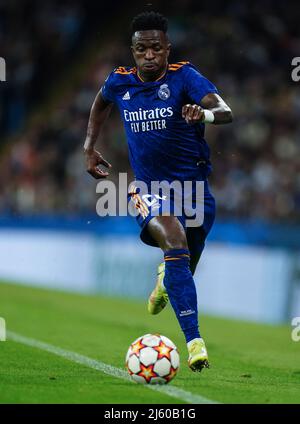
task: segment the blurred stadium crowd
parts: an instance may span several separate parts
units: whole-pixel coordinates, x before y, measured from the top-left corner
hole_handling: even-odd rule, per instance
[[[220,93],[233,109],[234,123],[228,126],[207,126],[207,139],[211,149],[213,170],[210,180],[217,201],[219,218],[235,218],[260,219],[275,222],[300,222],[300,100],[299,87],[291,79],[291,58],[300,55],[300,36],[298,26],[300,10],[296,1],[285,4],[279,1],[241,2],[237,0],[229,1],[201,2],[201,7],[196,0],[175,1],[171,12],[163,7],[158,9],[169,17],[169,33],[172,45],[171,61],[189,60],[220,89]],[[84,2],[59,3],[60,7],[50,7],[50,2],[36,3],[27,27],[28,31],[15,36],[16,19],[8,19],[6,2],[0,3],[0,32],[5,45],[1,45],[0,56],[12,58],[12,72],[7,71],[8,87],[5,92],[1,82],[0,118],[1,126],[1,143],[3,147],[0,154],[0,214],[65,213],[79,214],[94,211],[96,202],[95,184],[85,170],[82,150],[90,108],[97,91],[110,71],[118,65],[131,66],[129,32],[108,31],[113,18],[107,12],[105,37],[99,37],[97,52],[84,66],[84,72],[80,82],[67,92],[60,90],[50,111],[32,125],[22,126],[29,113],[34,113],[41,102],[47,102],[47,94],[56,87],[50,76],[55,67],[67,80],[75,68],[74,51],[81,51],[85,42],[96,35],[91,30],[91,22],[96,22],[91,9],[85,8]],[[118,115],[115,110],[107,122],[99,147],[106,159],[112,163],[111,180],[117,180],[118,173],[128,171],[130,175],[125,136]],[[20,16],[15,11],[14,6],[9,6],[12,17]],[[44,90],[49,82],[51,90]]]

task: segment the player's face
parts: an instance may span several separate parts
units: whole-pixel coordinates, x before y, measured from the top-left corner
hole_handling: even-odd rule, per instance
[[[134,33],[132,40],[133,44],[131,48],[137,68],[140,74],[145,76],[148,78],[155,77],[160,74],[166,69],[168,57],[170,52],[170,45],[166,35],[162,31],[154,30],[148,30],[146,31],[139,31]]]

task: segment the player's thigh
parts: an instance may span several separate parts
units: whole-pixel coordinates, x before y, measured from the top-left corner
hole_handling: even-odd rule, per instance
[[[149,233],[158,244],[163,251],[167,251],[173,249],[188,249],[188,245],[185,230],[183,226],[180,222],[176,216],[158,216],[153,218],[152,218],[148,224],[147,229]]]

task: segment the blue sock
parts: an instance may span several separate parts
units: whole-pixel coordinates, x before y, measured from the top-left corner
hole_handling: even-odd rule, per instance
[[[185,249],[174,249],[165,252],[165,274],[163,282],[168,294],[170,301],[185,337],[187,342],[191,341],[192,339],[200,337],[198,325],[197,295],[194,280],[189,265],[190,258],[189,251]]]

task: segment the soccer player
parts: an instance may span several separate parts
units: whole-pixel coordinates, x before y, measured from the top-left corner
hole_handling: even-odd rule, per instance
[[[131,48],[136,67],[117,67],[108,77],[96,97],[91,109],[84,149],[88,172],[96,179],[105,178],[110,174],[99,166],[112,167],[95,148],[96,141],[113,104],[118,106],[125,128],[129,149],[129,156],[136,180],[143,181],[149,188],[152,181],[181,181],[201,181],[204,186],[204,219],[198,227],[186,226],[187,217],[185,213],[180,215],[157,213],[157,207],[161,208],[164,196],[156,196],[157,202],[145,202],[139,192],[134,190],[128,194],[139,210],[137,220],[141,228],[141,239],[147,244],[161,248],[164,254],[164,261],[159,267],[156,285],[148,301],[148,309],[151,314],[158,314],[166,305],[170,301],[187,342],[189,367],[195,372],[209,366],[207,350],[199,331],[196,289],[193,276],[205,244],[205,240],[213,224],[215,216],[215,201],[209,190],[207,178],[210,172],[209,148],[204,138],[205,124],[224,124],[232,122],[232,111],[220,96],[216,87],[197,70],[193,65],[186,61],[169,64],[168,59],[171,46],[167,33],[168,20],[160,14],[153,12],[144,12],[132,20],[132,44]],[[156,213],[152,206],[156,203]],[[196,198],[192,201],[197,206]]]

